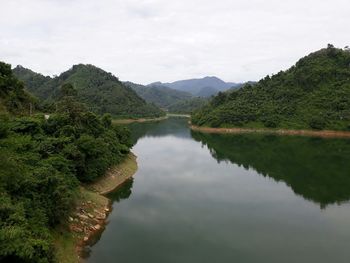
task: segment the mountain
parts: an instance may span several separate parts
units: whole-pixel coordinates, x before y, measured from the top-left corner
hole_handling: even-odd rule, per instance
[[[44,85],[47,82],[51,80],[51,77],[42,75],[42,74],[37,73],[20,65],[16,66],[13,70],[14,75],[20,79],[25,83],[26,87],[30,92],[34,90],[35,92],[36,87]]]
[[[132,89],[126,86],[115,76],[99,68],[92,65],[79,64],[74,66],[67,71],[54,78],[46,77],[17,65],[13,71],[16,76],[24,82],[26,87],[31,93],[44,100],[51,100],[56,98],[59,94],[59,88],[66,83],[72,83],[78,94],[79,101],[86,104],[89,110],[99,114],[108,113],[120,117],[158,117],[164,115],[164,112],[160,110],[157,106],[148,103],[137,95]]]
[[[7,64],[3,62],[0,62],[0,114],[4,113],[23,114],[29,114],[36,102],[36,99],[27,92],[24,88],[23,83],[16,78],[11,69],[11,65]]]
[[[259,128],[266,127],[272,128],[313,129],[350,130],[350,50],[337,49],[330,44],[327,48],[319,50],[299,60],[296,64],[286,71],[281,71],[272,77],[268,76],[253,85],[248,84],[239,90],[227,93],[220,93],[207,105],[193,114],[192,121],[194,125],[217,127],[255,127]]]
[[[188,92],[195,96],[201,96],[208,97],[213,95],[220,91],[225,91],[240,84],[234,83],[226,82],[216,77],[203,77],[205,78],[195,79],[181,80],[170,83],[165,83],[157,82],[149,84],[149,86],[165,86],[174,89]]]
[[[185,114],[190,114],[195,111],[202,107],[207,103],[209,99],[208,98],[198,97],[194,97],[189,99],[179,101],[179,102],[173,104],[168,107],[168,111],[172,113]]]
[[[169,88],[164,86],[158,85],[150,86],[146,86],[129,82],[124,82],[125,85],[131,88],[142,98],[149,103],[153,103],[158,106],[162,108],[168,109],[170,105],[175,104],[181,101],[189,99],[193,97],[190,93]]]
[[[217,94],[219,91],[216,89],[212,87],[208,86],[201,88],[197,94],[198,97],[210,97]]]

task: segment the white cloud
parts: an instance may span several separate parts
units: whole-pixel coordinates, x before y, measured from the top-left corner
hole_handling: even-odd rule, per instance
[[[91,63],[113,73],[121,79],[142,83],[157,81],[171,81],[179,79],[215,75],[227,81],[239,81],[256,80],[268,74],[275,73],[292,65],[301,57],[330,43],[340,47],[350,44],[348,33],[350,22],[350,3],[346,0],[287,0],[283,1],[277,0],[179,0],[175,1],[159,0],[76,0],[72,1],[60,0],[12,0],[1,3],[0,16],[0,59],[14,65],[19,64],[49,75],[60,73],[77,63]]]

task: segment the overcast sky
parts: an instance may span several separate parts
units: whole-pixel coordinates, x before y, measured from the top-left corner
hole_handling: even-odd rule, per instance
[[[14,66],[19,64],[47,75],[59,74],[77,63],[90,63],[109,71],[121,79],[144,84],[160,80],[164,82],[182,79],[216,75],[226,81],[238,82],[258,79],[291,66],[300,58],[331,43],[340,48],[350,44],[350,0],[151,0],[1,0],[0,9],[0,60],[10,63]]]

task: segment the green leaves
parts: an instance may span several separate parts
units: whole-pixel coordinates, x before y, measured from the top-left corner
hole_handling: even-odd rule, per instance
[[[247,127],[258,127],[297,129],[320,129],[347,130],[349,126],[350,100],[350,88],[349,84],[350,76],[350,52],[329,46],[325,48],[299,60],[296,65],[271,77],[266,77],[254,85],[247,85],[239,90],[231,93],[222,93],[213,98],[210,103],[192,115],[192,124],[216,127],[230,127],[234,126]]]

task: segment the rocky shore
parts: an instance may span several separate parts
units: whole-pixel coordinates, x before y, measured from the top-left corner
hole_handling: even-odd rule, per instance
[[[80,195],[77,202],[68,219],[68,228],[66,231],[60,230],[56,241],[56,245],[58,252],[58,261],[61,263],[74,263],[81,262],[86,251],[86,247],[92,245],[96,242],[97,238],[103,231],[108,222],[107,220],[108,216],[111,211],[111,201],[106,197],[104,195],[116,189],[127,180],[134,175],[137,170],[136,156],[132,153],[130,153],[123,162],[116,166],[109,169],[105,176],[93,184],[85,185],[80,187]],[[73,255],[66,255],[68,254],[75,254]]]
[[[319,130],[300,130],[278,129],[264,129],[242,128],[215,128],[198,126],[192,125],[189,122],[191,130],[197,131],[205,133],[229,133],[233,134],[244,133],[261,133],[268,134],[287,135],[308,136],[312,137],[335,138],[350,138],[350,132],[346,131]]]

